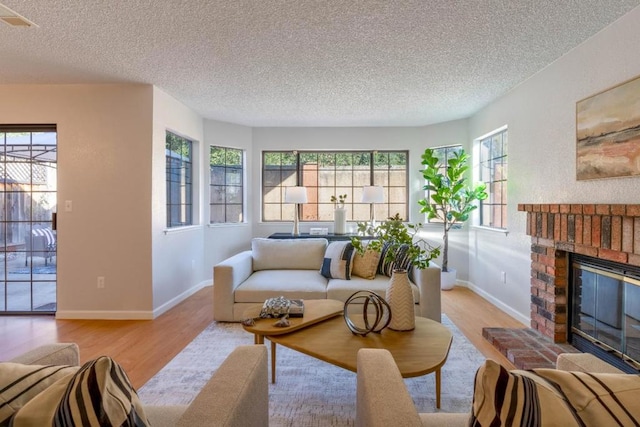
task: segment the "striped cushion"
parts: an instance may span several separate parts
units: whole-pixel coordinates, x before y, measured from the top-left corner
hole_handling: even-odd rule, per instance
[[[378,274],[387,275],[385,276],[391,277],[394,270],[399,269],[410,271],[411,263],[408,253],[409,245],[404,244],[394,249],[389,243],[385,243],[380,254],[380,260],[378,266]],[[390,250],[395,250],[395,255],[392,260],[387,259],[387,255]]]
[[[13,415],[11,427],[52,426],[56,427],[69,426],[124,426],[147,426],[148,422],[141,404],[136,393],[123,370],[117,363],[108,357],[104,356],[85,364],[74,373],[60,379],[34,397]]]
[[[92,426],[147,426],[148,422],[141,403],[136,392],[122,368],[109,357],[103,356],[83,365],[68,384],[66,391],[59,404],[53,422],[54,426],[69,426],[73,425]]]
[[[331,242],[326,248],[322,266],[320,272],[325,277],[331,279],[342,279],[351,280],[351,266],[355,250],[350,241],[338,241],[336,242]]]
[[[639,425],[640,421],[640,407],[637,403],[640,396],[640,376],[624,374],[596,374],[549,369],[521,370],[508,371],[494,361],[489,360],[478,370],[476,377],[470,426],[508,425],[529,426],[579,426]]]
[[[78,370],[78,367],[62,366],[27,365],[16,363],[6,362],[0,364],[0,426],[7,425],[9,420],[16,412],[37,395],[59,379],[70,376]]]

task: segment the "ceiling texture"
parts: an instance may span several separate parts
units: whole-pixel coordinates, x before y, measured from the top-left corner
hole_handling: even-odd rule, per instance
[[[501,96],[640,4],[640,0],[231,0],[223,1],[169,0],[0,0],[3,4],[39,26],[19,29],[0,22],[0,84],[146,83],[155,85],[205,117],[251,126],[420,126],[467,117]]]

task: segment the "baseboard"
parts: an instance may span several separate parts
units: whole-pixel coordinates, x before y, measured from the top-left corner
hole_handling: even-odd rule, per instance
[[[56,319],[61,319],[76,320],[80,319],[87,320],[153,320],[153,312],[149,311],[103,311],[105,310],[93,311],[59,310],[55,314]]]
[[[152,311],[104,311],[106,310],[92,311],[60,310],[55,313],[56,319],[64,319],[75,320],[79,319],[96,320],[152,320],[169,310],[204,287],[212,285],[211,281],[203,281],[170,300]]]
[[[197,284],[191,288],[187,290],[158,307],[154,309],[152,313],[153,315],[152,319],[157,317],[161,315],[177,305],[184,300],[194,294],[198,291],[207,286],[212,286],[212,281],[207,280]]]
[[[531,319],[514,310],[510,307],[486,292],[482,289],[476,286],[472,283],[467,281],[458,280],[456,285],[465,287],[471,290],[475,293],[512,317],[525,325],[531,325]]]

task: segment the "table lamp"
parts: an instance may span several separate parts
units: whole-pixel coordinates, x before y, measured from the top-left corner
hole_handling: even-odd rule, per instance
[[[371,227],[374,228],[375,226],[375,212],[374,203],[384,203],[384,190],[382,186],[364,186],[363,188],[362,203],[368,203],[372,206],[370,207]]]
[[[299,236],[299,225],[298,212],[299,210],[298,205],[301,203],[307,203],[307,191],[305,187],[301,186],[294,187],[287,187],[285,193],[285,203],[295,203],[294,214],[294,221],[292,233],[293,236]]]

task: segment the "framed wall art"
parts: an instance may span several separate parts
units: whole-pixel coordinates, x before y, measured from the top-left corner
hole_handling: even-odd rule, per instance
[[[640,176],[640,76],[634,79],[580,101],[576,105],[576,137],[577,141],[576,160],[576,174],[577,180],[584,180],[621,177]]]

